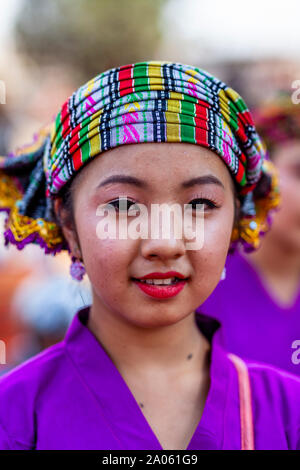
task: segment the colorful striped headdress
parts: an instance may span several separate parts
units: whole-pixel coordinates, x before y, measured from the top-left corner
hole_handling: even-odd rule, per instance
[[[124,144],[148,142],[186,142],[200,145],[212,150],[222,158],[231,173],[241,201],[241,216],[232,236],[232,243],[242,242],[246,250],[250,251],[258,246],[260,236],[268,230],[270,222],[268,212],[279,205],[279,195],[276,172],[272,164],[265,160],[265,151],[248,109],[240,95],[221,81],[199,68],[178,63],[162,62],[143,62],[115,68],[101,73],[75,91],[67,100],[51,124],[38,133],[32,146],[5,157],[0,157],[0,209],[7,212],[5,236],[6,244],[13,243],[20,249],[28,243],[39,243],[47,253],[54,254],[62,249],[69,249],[53,211],[53,201],[83,166],[102,152]]]

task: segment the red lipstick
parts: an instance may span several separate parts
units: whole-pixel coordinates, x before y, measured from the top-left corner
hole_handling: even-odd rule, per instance
[[[186,276],[185,276],[178,272],[174,271],[169,271],[165,273],[159,272],[154,272],[138,278],[138,279],[142,280],[149,279],[164,279],[173,277],[177,277],[181,279],[184,279],[188,277]]]
[[[174,296],[178,294],[184,287],[188,279],[182,274],[175,271],[170,271],[165,273],[154,272],[146,275],[140,278],[133,278],[133,280],[138,287],[145,293],[153,297],[161,299],[165,298],[169,298]],[[172,277],[177,277],[176,281],[170,285],[160,285],[148,284],[141,281],[148,279],[164,279]]]

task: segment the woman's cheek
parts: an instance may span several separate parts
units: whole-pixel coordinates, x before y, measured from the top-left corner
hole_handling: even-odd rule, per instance
[[[216,209],[216,213],[204,220],[204,244],[210,252],[213,250],[216,254],[216,256],[220,256],[224,255],[226,257],[228,250],[229,245],[232,232],[233,218],[233,212],[226,207],[222,207],[224,208]]]
[[[110,240],[112,239],[101,240],[97,239],[89,244],[86,244],[85,253],[86,268],[90,276],[92,283],[92,277],[96,282],[99,275],[105,273],[105,279],[109,278],[114,279],[115,284],[125,276],[131,261],[131,253],[133,252],[132,241],[130,240]]]
[[[115,234],[104,237],[99,236],[97,229],[97,223],[99,223],[99,217],[94,217],[91,215],[86,217],[82,224],[78,229],[78,234],[81,241],[82,239],[82,253],[87,273],[91,283],[96,291],[101,292],[105,297],[105,292],[116,292],[127,280],[128,267],[131,262],[135,252],[137,242],[128,238],[121,239]]]
[[[221,209],[217,216],[212,217],[205,219],[204,234],[204,243],[202,248],[195,252],[195,269],[197,273],[197,278],[199,282],[203,283],[203,291],[206,290],[207,297],[212,292],[219,281],[226,259],[228,252],[232,230],[233,215],[230,211]]]

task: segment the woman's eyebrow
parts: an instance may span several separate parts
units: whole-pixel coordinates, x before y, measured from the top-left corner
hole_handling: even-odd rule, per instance
[[[106,179],[101,182],[96,189],[114,183],[118,183],[129,184],[134,185],[140,188],[147,189],[149,188],[149,184],[144,180],[142,180],[133,176],[127,175],[112,175]],[[212,175],[202,175],[204,176],[199,176],[183,182],[181,185],[182,188],[188,188],[197,185],[211,184],[215,184],[220,186],[225,189],[224,185],[219,179]]]
[[[209,175],[198,176],[200,177],[195,177],[182,183],[182,188],[187,188],[191,187],[195,185],[214,184],[218,185],[225,189],[224,185],[223,184],[218,178],[213,175]]]
[[[113,175],[104,180],[98,185],[96,189],[112,183],[118,183],[129,184],[134,185],[141,188],[146,189],[149,187],[148,183],[145,181],[132,176],[126,175]]]

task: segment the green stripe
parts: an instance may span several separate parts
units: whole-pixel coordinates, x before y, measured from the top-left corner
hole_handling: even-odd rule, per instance
[[[60,145],[61,145],[62,139],[62,127],[60,127],[60,128],[54,142],[55,142],[56,146],[57,151]]]
[[[231,126],[234,130],[235,132],[238,128],[237,115],[236,109],[232,103],[230,101],[228,104],[229,111],[228,109],[229,115],[229,120],[228,124],[230,128]]]
[[[180,117],[180,123],[183,124],[193,126],[195,127],[195,124],[194,117],[192,116],[181,114]]]
[[[144,124],[143,129],[144,127],[143,131],[144,129],[144,141],[146,142],[148,141],[147,136],[147,123],[145,111],[143,111],[143,120]]]
[[[90,155],[90,144],[88,139],[81,147],[81,151],[82,161],[83,162],[87,161]]]
[[[55,132],[56,136],[54,138],[54,142],[56,145],[57,150],[62,140],[62,132],[61,115],[61,111],[60,111],[57,116],[55,122]]]
[[[81,130],[84,127],[90,124],[91,120],[92,120],[92,116],[89,116],[85,118],[81,123],[81,128],[79,132],[80,133],[81,133]],[[81,135],[83,134],[80,134],[80,136]]]
[[[236,105],[241,112],[248,110],[248,109],[245,103],[242,98],[240,98],[236,101]]]
[[[63,167],[62,170],[63,176],[66,181],[67,181],[69,177],[68,178],[68,174],[67,176],[65,169],[66,171],[66,167]]]
[[[57,116],[55,122],[55,129],[57,133],[59,131],[59,127],[61,127],[61,111],[60,111]]]
[[[118,126],[116,126],[116,144],[119,145],[120,143],[120,127]],[[117,109],[116,114],[116,119],[117,119],[120,113],[121,109],[121,108],[123,105],[123,97],[121,97],[120,100],[120,105]]]
[[[186,90],[183,95],[183,101],[188,102],[196,103],[198,102],[197,98],[193,97],[195,96],[190,95],[186,95]]]
[[[215,145],[216,143],[216,139],[218,142],[218,144],[219,150],[222,154],[223,153],[222,144],[222,138],[216,138],[215,136]],[[219,129],[220,127],[222,131],[223,130],[222,123],[222,119],[219,115],[218,119],[219,123]]]
[[[141,77],[139,78],[135,78],[134,81],[134,88],[136,88],[140,86],[141,86],[145,87],[149,89],[148,78],[146,77]]]
[[[103,82],[104,78],[102,75],[102,79],[101,77],[100,82],[101,96],[101,100],[103,99],[104,93],[104,89]]]
[[[193,126],[188,126],[184,124],[182,124],[181,127],[181,137],[182,141],[186,142],[195,143],[195,127]]]
[[[195,107],[194,103],[191,102],[184,99],[181,103],[181,109],[182,113],[192,115],[190,116],[195,116],[196,112],[195,111]]]
[[[146,64],[138,67],[135,66],[133,70],[133,76],[134,80],[141,77],[147,77],[148,73],[148,67],[146,63],[144,63]]]
[[[229,124],[229,128],[230,126],[235,132],[238,128],[238,124],[236,120],[232,118],[234,117],[230,116]]]
[[[242,179],[239,184],[243,186],[247,185],[246,184],[246,172],[244,172],[244,174],[242,178]]]
[[[179,114],[180,124],[180,130],[181,140],[186,142],[195,143],[195,124],[194,120],[195,108],[194,104],[187,101],[181,101],[181,109]],[[182,113],[188,113],[187,115]]]
[[[86,134],[86,130],[82,129],[87,125],[88,125],[91,120],[91,119],[92,118],[88,117],[82,121],[80,130],[79,131],[79,141],[78,145],[80,145],[80,141],[84,136]]]

